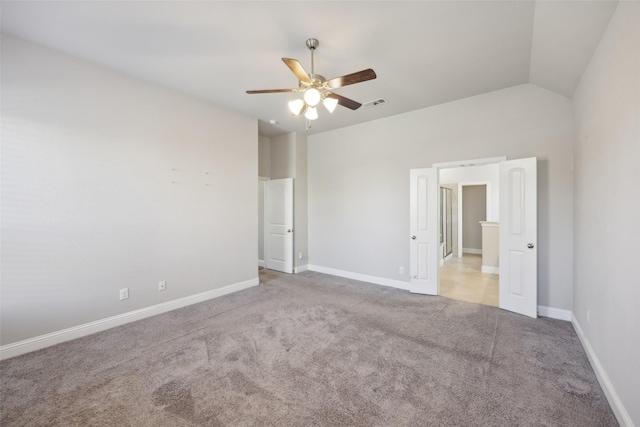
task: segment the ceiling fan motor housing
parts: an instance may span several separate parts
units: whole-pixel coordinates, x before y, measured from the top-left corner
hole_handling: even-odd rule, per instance
[[[324,76],[317,74],[310,74],[309,76],[312,82],[307,82],[299,81],[299,89],[307,89],[313,87],[319,90],[324,90],[328,89],[324,85],[326,79]]]

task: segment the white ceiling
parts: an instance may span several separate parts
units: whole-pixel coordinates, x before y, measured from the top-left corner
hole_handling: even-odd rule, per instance
[[[204,99],[221,106],[237,110],[260,120],[260,133],[269,137],[292,131],[304,131],[304,119],[289,115],[286,102],[297,94],[274,94],[246,95],[246,89],[295,88],[298,80],[281,61],[282,57],[296,58],[310,72],[310,53],[304,42],[312,36],[321,41],[315,57],[315,71],[328,79],[368,68],[376,70],[378,79],[335,90],[340,94],[363,103],[384,97],[389,103],[373,108],[353,111],[340,107],[331,115],[323,108],[309,133],[317,133],[439,104],[524,83],[532,83],[565,96],[571,96],[616,6],[616,1],[388,1],[329,1],[311,2],[257,1],[148,1],[74,2],[56,0],[40,2],[2,1],[2,32]],[[271,118],[279,121],[275,126],[267,123]]]

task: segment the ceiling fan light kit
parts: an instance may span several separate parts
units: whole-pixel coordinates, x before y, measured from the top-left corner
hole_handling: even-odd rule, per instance
[[[344,86],[371,80],[377,77],[373,70],[369,69],[332,79],[328,81],[321,75],[315,74],[314,59],[314,51],[319,45],[319,41],[313,37],[306,41],[306,45],[311,52],[311,74],[307,73],[298,61],[294,59],[282,58],[284,62],[299,80],[298,88],[286,89],[254,90],[247,91],[248,94],[278,93],[293,92],[303,92],[303,99],[295,99],[288,103],[289,109],[294,116],[303,114],[307,120],[307,131],[309,127],[309,121],[318,119],[317,105],[321,102],[330,114],[334,111],[337,105],[341,105],[352,110],[358,109],[362,104],[332,92],[332,90]]]
[[[317,109],[315,107],[309,106],[308,106],[305,113],[305,117],[309,120],[316,120],[318,117]]]
[[[315,107],[320,101],[321,97],[320,92],[316,89],[312,87],[306,90],[303,97],[304,101],[307,105],[311,107]]]
[[[294,100],[293,100],[288,103],[291,113],[295,115],[299,115],[303,112],[306,107],[306,106],[305,102],[301,99],[296,99]]]
[[[338,104],[338,99],[336,98],[329,97],[325,97],[323,101],[323,104],[327,110],[332,114]]]

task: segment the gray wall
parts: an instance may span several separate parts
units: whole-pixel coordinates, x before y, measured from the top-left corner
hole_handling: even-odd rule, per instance
[[[270,138],[260,135],[258,136],[258,177],[267,178],[271,176],[271,142]],[[265,219],[264,204],[264,199],[265,181],[260,180],[258,183],[258,245],[258,260],[264,260],[264,223]]]
[[[308,264],[308,155],[307,138],[306,134],[300,133],[296,133],[295,181],[294,184],[294,265],[297,267]],[[298,258],[301,251],[302,259]]]
[[[271,138],[270,149],[270,175],[268,175],[271,179],[290,178],[295,178],[296,172],[296,137],[295,133],[291,133]]]
[[[261,177],[271,177],[271,142],[270,138],[260,135],[259,134],[258,141],[258,175]]]
[[[2,149],[1,336],[3,345],[225,286],[257,278],[257,147],[257,120],[14,38],[2,36]],[[119,289],[129,287],[129,300],[119,301]],[[167,280],[167,291],[158,292],[158,281]]]
[[[640,426],[640,355],[640,290],[638,274],[640,218],[640,2],[620,2],[574,96],[576,133],[574,149],[575,167],[575,211],[574,219],[575,277],[573,314],[623,406],[636,426]]]
[[[462,199],[463,221],[463,249],[471,249],[482,250],[482,231],[480,221],[486,221],[486,208],[487,202],[486,189],[486,185],[471,185],[462,187],[462,191],[463,195]]]
[[[264,204],[265,184],[266,180],[258,180],[258,260],[264,261],[264,233],[265,229],[264,225],[265,219],[265,208]]]
[[[320,134],[309,136],[309,228],[310,264],[383,278],[408,281],[409,247],[409,168],[431,167],[432,163],[502,156],[513,158],[538,157],[539,304],[569,310],[572,305],[572,176],[571,167],[572,145],[572,105],[569,99],[530,84],[526,84],[437,106]],[[405,266],[405,275],[398,274],[399,266]]]

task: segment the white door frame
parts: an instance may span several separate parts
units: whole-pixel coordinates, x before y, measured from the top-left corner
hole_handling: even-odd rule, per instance
[[[458,183],[458,252],[457,257],[463,257],[463,200],[462,194],[464,185],[465,186],[486,185],[486,217],[487,222],[491,216],[491,181],[480,181],[476,182],[470,182]]]
[[[486,195],[487,199],[486,210],[487,219],[492,217],[491,214],[491,187],[490,182],[481,181],[483,182],[466,182],[458,184],[458,252],[457,256],[461,257],[463,253],[462,242],[462,186],[473,185],[487,185],[487,191]],[[507,160],[507,156],[501,156],[497,157],[466,160],[436,163],[431,166],[437,169],[439,179],[440,168],[441,169],[476,166],[491,164],[499,164],[499,163]],[[440,203],[440,198],[438,193],[438,206]],[[439,181],[438,186],[440,186]]]
[[[263,231],[262,235],[262,239],[263,245],[262,249],[263,259],[265,256],[265,251],[267,231],[266,224],[267,226],[266,219],[266,187],[265,182],[270,180],[270,177],[266,177],[258,176],[258,185],[262,187],[263,194],[262,207],[262,217],[258,219],[261,220],[263,225],[262,230]],[[264,259],[261,260],[258,253],[258,267],[265,267],[265,263]]]
[[[486,185],[486,196],[487,200],[486,205],[486,219],[491,218],[491,183],[487,181],[479,181],[477,182],[464,182],[458,184],[458,193],[457,197],[458,203],[458,250],[457,256],[461,258],[463,254],[462,239],[462,212],[463,207],[462,198],[462,186],[479,185]],[[507,160],[506,155],[497,157],[478,159],[456,161],[439,163],[435,163],[431,166],[437,169],[438,181],[439,179],[440,168],[441,169],[476,166],[491,164],[499,164],[499,163]],[[440,203],[440,198],[438,193],[438,206]],[[437,186],[440,186],[439,181]]]

